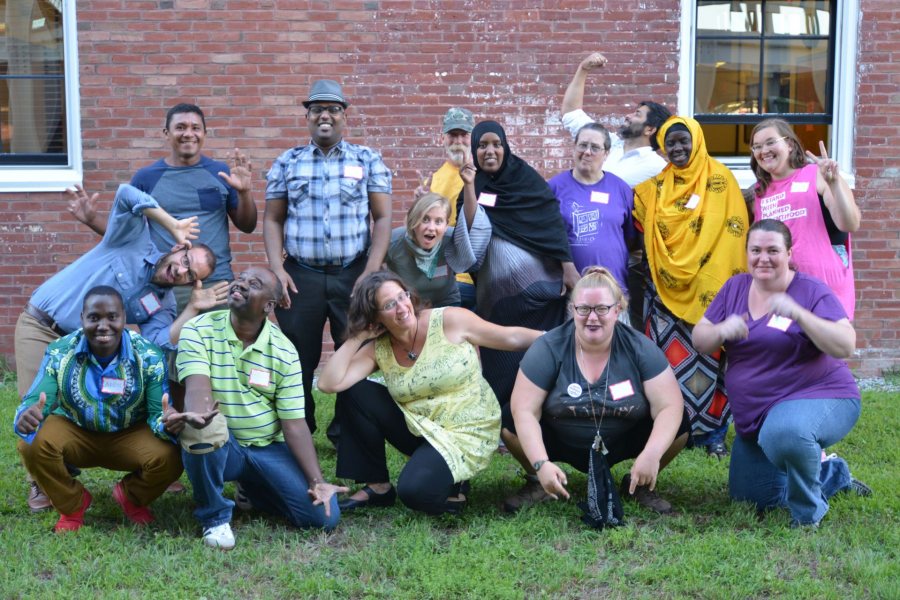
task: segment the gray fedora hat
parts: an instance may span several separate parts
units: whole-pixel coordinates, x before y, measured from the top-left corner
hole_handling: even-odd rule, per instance
[[[336,81],[324,79],[315,81],[312,85],[308,99],[303,102],[303,106],[308,108],[311,103],[316,102],[333,102],[341,104],[346,108],[350,103],[344,98],[341,87]]]

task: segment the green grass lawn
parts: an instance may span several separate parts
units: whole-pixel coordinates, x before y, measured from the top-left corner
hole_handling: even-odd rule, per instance
[[[498,455],[488,471],[475,478],[467,512],[460,518],[429,518],[398,506],[347,515],[335,533],[299,531],[261,515],[237,513],[233,524],[238,546],[228,553],[202,546],[189,495],[166,495],[152,505],[158,521],[143,531],[127,524],[110,494],[117,475],[99,469],[87,470],[80,476],[95,497],[82,531],[62,536],[51,533],[56,513],[29,514],[25,501],[26,488],[10,425],[17,402],[14,385],[0,386],[0,470],[0,598],[366,598],[797,598],[900,598],[898,470],[898,395],[884,392],[865,393],[862,419],[846,440],[831,449],[848,459],[855,475],[875,489],[873,498],[846,495],[833,499],[830,511],[818,531],[790,530],[787,511],[774,511],[760,520],[749,506],[732,504],[727,497],[727,461],[719,462],[694,449],[683,452],[660,477],[659,490],[677,509],[675,516],[659,516],[626,502],[627,527],[600,532],[583,527],[574,502],[545,504],[508,517],[498,506],[523,481],[512,458]],[[321,432],[314,436],[325,475],[334,473],[335,453]],[[585,477],[570,469],[569,481],[574,500],[584,497]],[[319,423],[330,422],[331,397],[321,397]],[[628,471],[625,464],[612,469],[617,480]],[[392,473],[396,475],[402,462],[392,454]]]

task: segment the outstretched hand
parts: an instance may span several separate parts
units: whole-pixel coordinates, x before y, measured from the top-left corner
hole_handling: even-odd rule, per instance
[[[218,402],[214,402],[212,407],[209,411],[203,412],[179,412],[169,405],[169,396],[167,393],[162,395],[162,421],[166,431],[173,435],[179,435],[187,424],[197,429],[202,429],[209,425],[215,416],[219,415]]]
[[[238,192],[243,192],[251,190],[251,184],[252,163],[248,157],[235,148],[233,154],[229,153],[227,159],[230,164],[230,174],[223,171],[218,172],[218,176],[222,179]]]
[[[65,190],[69,199],[68,204],[68,211],[79,221],[89,226],[93,223],[97,215],[96,210],[96,201],[99,196],[99,192],[89,195],[80,184],[75,184],[74,189],[70,188]]]
[[[29,434],[37,430],[44,417],[43,412],[46,402],[46,394],[42,391],[39,396],[39,401],[22,412],[15,426],[18,431],[25,434]]]
[[[184,219],[176,220],[172,233],[176,243],[176,247],[191,248],[191,240],[196,240],[200,232],[198,217],[192,216]]]
[[[336,493],[349,493],[349,488],[345,486],[339,486],[325,482],[318,482],[312,487],[308,489],[308,493],[313,500],[313,505],[324,505],[325,513],[327,517],[331,517],[331,511],[330,500]]]
[[[840,173],[839,167],[836,161],[828,157],[826,146],[823,141],[819,141],[819,145],[821,156],[817,156],[808,150],[806,150],[806,155],[812,162],[818,166],[819,172],[827,183],[831,184],[836,181]]]
[[[198,280],[194,282],[189,301],[189,304],[200,312],[209,310],[226,302],[228,296],[229,282],[223,281],[219,282],[214,285],[207,288],[203,287],[202,281]]]

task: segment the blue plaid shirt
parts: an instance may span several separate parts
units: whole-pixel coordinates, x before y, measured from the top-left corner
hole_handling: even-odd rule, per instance
[[[288,255],[301,263],[315,267],[347,265],[368,249],[370,242],[368,193],[391,193],[391,174],[378,153],[367,147],[352,144],[342,140],[325,154],[314,143],[288,150],[276,159],[267,175],[266,200],[287,199],[288,204],[284,230],[284,249]]]

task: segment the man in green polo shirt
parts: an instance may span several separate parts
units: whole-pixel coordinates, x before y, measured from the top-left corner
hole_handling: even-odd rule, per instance
[[[195,515],[203,528],[203,540],[206,545],[230,550],[235,543],[230,524],[234,502],[222,496],[225,481],[238,481],[253,507],[286,517],[296,527],[334,529],[340,518],[335,494],[348,489],[324,482],[306,419],[301,369],[295,348],[278,327],[267,318],[281,299],[282,288],[275,274],[267,268],[252,267],[239,275],[229,286],[228,310],[210,312],[194,318],[183,327],[179,341],[177,363],[179,378],[186,386],[185,413],[177,413],[169,407],[165,418],[193,423],[206,432],[217,407],[227,422],[227,438],[209,444],[187,445],[182,432],[182,458],[194,491]]]

